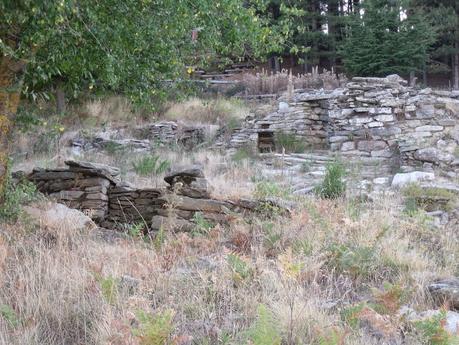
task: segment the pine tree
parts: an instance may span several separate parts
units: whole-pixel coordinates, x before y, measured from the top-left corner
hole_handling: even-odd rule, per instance
[[[418,10],[408,8],[402,0],[367,0],[361,3],[362,12],[349,17],[351,19],[346,38],[343,43],[341,53],[347,72],[353,75],[370,76],[384,76],[394,73],[405,75],[422,69],[428,56],[428,50],[435,38],[434,31],[426,17]]]

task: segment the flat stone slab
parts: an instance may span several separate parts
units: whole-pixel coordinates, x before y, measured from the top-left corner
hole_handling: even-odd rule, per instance
[[[89,173],[87,174],[92,175],[104,177],[116,184],[119,182],[120,169],[106,165],[95,163],[80,161],[68,160],[64,162],[70,169],[72,171]]]
[[[164,177],[164,179],[168,184],[172,184],[173,183],[175,178],[180,177],[191,178],[192,181],[196,178],[204,178],[204,174],[203,171],[202,166],[198,165],[194,165],[192,166],[184,167],[175,169],[170,173]]]
[[[459,309],[459,278],[449,278],[447,279],[441,279],[429,285],[428,289],[432,296],[440,303],[448,302],[450,306],[454,308]]]

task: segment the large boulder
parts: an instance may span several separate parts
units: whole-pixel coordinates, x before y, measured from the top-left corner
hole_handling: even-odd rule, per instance
[[[66,231],[74,231],[91,230],[97,227],[95,223],[86,215],[82,212],[75,209],[72,209],[60,203],[48,202],[28,206],[24,206],[23,210],[27,216],[31,218],[35,222],[41,225],[54,230],[59,230],[65,228]]]

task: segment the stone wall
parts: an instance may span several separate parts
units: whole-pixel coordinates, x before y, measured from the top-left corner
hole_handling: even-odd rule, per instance
[[[191,231],[200,219],[216,223],[224,223],[234,218],[235,214],[244,214],[248,212],[257,212],[260,206],[268,204],[277,207],[282,210],[287,211],[286,207],[280,205],[274,200],[257,201],[253,200],[218,200],[211,197],[209,187],[201,168],[195,166],[177,170],[166,176],[165,181],[169,184],[169,188],[135,188],[118,180],[119,170],[108,166],[88,162],[66,161],[68,168],[52,169],[35,169],[27,178],[36,184],[39,190],[69,207],[81,210],[102,226],[109,228],[123,228],[127,224],[145,224],[148,229],[157,230],[162,227],[174,230]]]
[[[354,78],[342,89],[296,93],[292,100],[280,99],[278,110],[264,117],[250,120],[230,138],[226,146],[233,149],[246,146],[258,147],[260,151],[281,149],[276,141],[276,133],[289,133],[310,146],[320,146],[345,155],[380,158],[391,160],[405,167],[420,165],[427,167],[439,166],[449,173],[457,173],[459,162],[457,156],[459,141],[459,91],[436,91],[429,89],[419,89],[408,87],[406,81],[395,75],[384,78]],[[271,145],[264,145],[265,132],[271,133]]]

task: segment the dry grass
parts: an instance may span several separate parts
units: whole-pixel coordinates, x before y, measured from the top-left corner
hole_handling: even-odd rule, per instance
[[[254,74],[246,73],[241,76],[239,83],[244,87],[246,95],[275,94],[279,94],[286,91],[289,91],[289,88],[294,89],[318,89],[322,88],[327,89],[333,89],[344,85],[347,81],[346,77],[343,75],[336,76],[333,72],[325,71],[322,73],[310,73],[306,74],[290,75],[288,69],[277,73],[269,72],[263,70],[259,73]]]
[[[23,219],[19,224],[4,227],[0,244],[0,311],[0,344],[151,344],[145,340],[145,329],[164,332],[164,340],[152,344],[246,344],[264,332],[257,318],[257,306],[264,305],[272,318],[265,320],[285,344],[307,344],[324,343],[333,334],[338,340],[329,344],[375,344],[380,343],[363,330],[353,329],[341,320],[341,311],[353,304],[363,300],[376,301],[372,289],[381,289],[384,282],[389,282],[406,290],[408,298],[404,303],[418,310],[425,310],[433,306],[424,291],[425,283],[438,276],[455,274],[459,242],[453,227],[447,227],[434,233],[422,217],[407,217],[400,212],[398,199],[383,199],[371,204],[356,205],[348,200],[328,201],[311,198],[298,200],[300,206],[289,219],[278,216],[236,220],[226,228],[218,226],[205,235],[178,234],[168,233],[152,242],[134,238],[121,238],[113,242],[100,240],[87,230],[70,233],[66,224],[53,228],[35,225]],[[171,315],[171,328],[164,323],[145,322],[139,311],[152,315]],[[365,248],[371,248],[372,258],[348,253],[347,260],[340,259],[336,247],[358,253]],[[131,291],[122,288],[120,283],[126,275],[138,279],[138,286]],[[401,327],[403,321],[391,316],[396,327]]]
[[[203,124],[234,125],[238,123],[250,114],[250,109],[243,102],[236,99],[226,99],[224,98],[208,99],[191,98],[183,102],[170,104],[163,116],[166,119],[177,121],[178,120],[193,124],[199,123]]]

